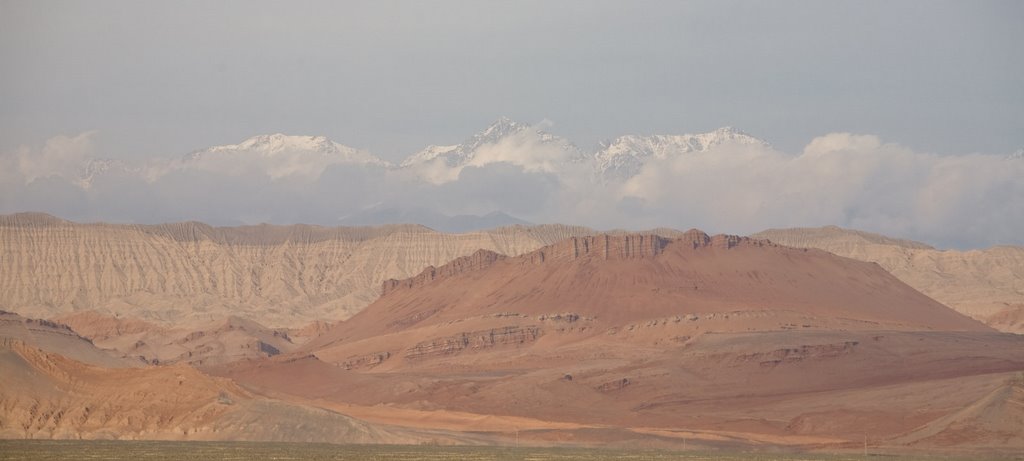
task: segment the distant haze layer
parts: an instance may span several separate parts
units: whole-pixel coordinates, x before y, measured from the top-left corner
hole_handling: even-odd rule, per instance
[[[699,134],[615,137],[594,148],[583,148],[549,131],[553,128],[501,119],[457,145],[428,146],[398,164],[320,136],[260,135],[232,144],[133,163],[107,158],[95,148],[95,133],[54,137],[41,146],[25,146],[0,154],[0,213],[41,210],[74,220],[141,223],[199,220],[215,224],[296,223],[343,225],[422,221],[442,230],[462,231],[523,222],[569,222],[601,229],[690,228],[745,234],[769,227],[838,225],[920,240],[940,247],[973,248],[998,244],[1024,244],[1024,153],[943,155],[921,152],[869,135],[831,133],[811,140],[801,152],[784,152],[764,140],[730,127]]]

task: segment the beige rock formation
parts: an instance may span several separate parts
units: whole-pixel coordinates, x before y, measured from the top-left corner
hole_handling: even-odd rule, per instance
[[[513,256],[568,237],[593,233],[587,228],[556,225],[516,226],[466,234],[443,234],[414,224],[371,228],[329,228],[304,225],[282,226],[266,225],[218,228],[195,222],[155,225],[76,224],[43,214],[23,213],[0,217],[0,308],[32,317],[49,318],[75,311],[90,310],[165,325],[191,323],[201,328],[231,315],[252,320],[271,327],[303,327],[314,321],[345,319],[376,299],[383,280],[412,276],[430,265],[439,265],[482,248]]]
[[[1005,332],[1024,333],[1024,247],[1010,246],[998,246],[982,250],[959,251],[953,250],[938,250],[921,243],[890,238],[875,234],[829,226],[820,228],[773,229],[755,234],[751,237],[766,239],[782,245],[822,249],[845,257],[877,263],[904,282],[925,294],[963,313]]]

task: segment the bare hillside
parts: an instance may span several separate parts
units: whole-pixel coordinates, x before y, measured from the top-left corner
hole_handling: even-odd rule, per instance
[[[960,251],[952,250],[938,250],[920,243],[888,238],[880,235],[829,226],[818,228],[771,229],[751,236],[788,246],[823,249],[841,256],[877,263],[904,282],[931,297],[961,312],[1002,331],[1024,333],[1024,248],[1013,246],[999,246],[981,250]]]

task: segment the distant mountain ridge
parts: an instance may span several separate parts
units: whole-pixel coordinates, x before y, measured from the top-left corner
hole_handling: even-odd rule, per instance
[[[499,211],[495,211],[484,215],[459,215],[451,216],[425,209],[417,208],[375,207],[352,215],[346,216],[338,220],[337,224],[344,226],[379,226],[394,223],[416,223],[441,232],[456,233],[469,232],[515,225],[531,225],[532,223]]]

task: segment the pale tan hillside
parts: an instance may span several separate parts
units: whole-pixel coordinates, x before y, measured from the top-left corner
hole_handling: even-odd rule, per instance
[[[347,318],[377,298],[383,280],[413,276],[429,265],[439,265],[482,248],[514,256],[571,236],[591,234],[590,229],[560,225],[516,226],[466,234],[442,234],[420,226],[406,225],[371,228],[329,228],[304,225],[282,226],[266,225],[220,228],[192,222],[150,226],[72,223],[45,214],[24,213],[0,217],[0,308],[32,317],[49,318],[78,310],[95,310],[165,325],[206,324],[234,315],[275,327],[302,327],[316,320],[334,320]]]
[[[355,443],[406,442],[410,440],[332,411],[281,402],[255,396],[228,380],[212,378],[186,365],[137,368],[107,368],[88,365],[37,348],[21,340],[0,336],[0,424],[0,438],[172,439],[197,440],[325,441]]]
[[[937,250],[921,243],[892,239],[874,234],[830,226],[817,228],[771,229],[751,236],[790,246],[822,249],[841,256],[877,263],[908,285],[957,310],[1002,331],[1024,333],[1024,248],[1013,246],[999,246],[981,250],[960,251],[952,250]]]

